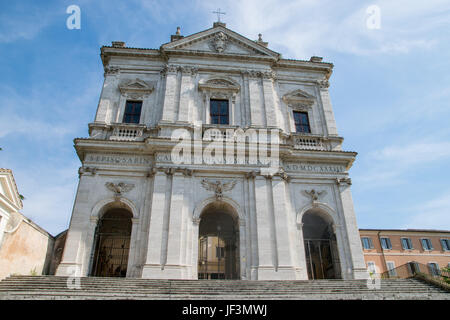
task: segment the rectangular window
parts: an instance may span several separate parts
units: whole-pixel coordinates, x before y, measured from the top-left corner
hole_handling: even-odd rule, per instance
[[[142,106],[142,101],[127,101],[126,103],[124,115],[123,119],[123,123],[130,123],[139,124]]]
[[[368,270],[369,272],[373,274],[377,272],[376,271],[375,263],[370,261],[371,262],[367,262]]]
[[[303,112],[295,111],[293,112],[295,125],[296,129],[296,132],[305,133],[311,133],[309,122],[308,114],[307,112]]]
[[[225,124],[225,125],[229,124],[229,104],[228,100],[224,100],[212,99],[210,101],[210,112],[211,124]]]
[[[450,251],[450,239],[441,239],[440,242],[441,240],[442,249],[445,251]]]
[[[402,246],[404,250],[409,250],[413,249],[412,244],[412,242],[410,238],[401,238]]]
[[[397,274],[396,269],[395,271],[395,266],[394,262],[388,262],[390,261],[386,262],[387,268],[388,268],[388,272],[390,276],[396,276]]]
[[[424,250],[428,250],[429,251],[433,249],[433,247],[430,239],[426,238],[422,239],[421,238],[421,242]]]
[[[428,263],[428,265],[429,271],[432,276],[438,276],[440,275],[440,271],[439,267],[437,263]]]
[[[361,239],[363,248],[366,249],[373,249],[373,246],[372,239],[368,237],[362,237]]]
[[[410,274],[413,275],[416,273],[421,272],[420,269],[419,264],[416,262],[408,262],[407,265],[408,269]]]
[[[392,247],[390,239],[391,238],[383,237],[381,239],[381,245],[383,249],[392,249]]]

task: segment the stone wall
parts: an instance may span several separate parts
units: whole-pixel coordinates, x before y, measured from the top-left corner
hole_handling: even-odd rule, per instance
[[[6,229],[0,249],[0,280],[12,274],[27,275],[38,275],[47,274],[52,252],[54,241],[53,237],[48,233],[43,230],[31,221],[22,216],[21,220],[13,229],[9,228]]]

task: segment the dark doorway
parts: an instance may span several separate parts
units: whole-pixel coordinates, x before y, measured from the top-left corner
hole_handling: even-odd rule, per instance
[[[198,279],[239,279],[239,248],[238,243],[239,239],[238,224],[235,220],[232,215],[215,206],[211,206],[210,208],[205,210],[201,217],[199,228],[199,245],[198,268]]]
[[[336,237],[332,229],[332,224],[328,222],[318,214],[313,212],[308,212],[304,214],[302,221],[303,223],[303,231],[305,252],[308,275],[309,280],[320,279],[336,279],[341,278],[340,271],[338,250],[337,249]]]
[[[132,224],[132,214],[128,211],[124,209],[113,209],[108,211],[103,215],[98,224],[95,235],[95,252],[94,252],[91,276],[108,277],[125,277],[127,272],[128,257],[129,253]]]

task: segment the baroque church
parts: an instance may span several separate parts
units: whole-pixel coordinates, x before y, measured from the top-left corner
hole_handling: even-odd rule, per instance
[[[89,124],[89,138],[75,138],[75,148],[81,162],[78,187],[64,250],[56,275],[127,277],[159,279],[232,279],[255,280],[366,279],[367,275],[353,204],[349,172],[357,153],[342,150],[343,137],[338,135],[328,89],[333,65],[315,56],[307,60],[286,59],[268,47],[259,34],[259,40],[251,40],[227,28],[224,22],[215,22],[212,28],[187,36],[181,35],[180,29],[158,49],[134,48],[117,41],[100,49],[105,72],[103,85],[94,121]]]

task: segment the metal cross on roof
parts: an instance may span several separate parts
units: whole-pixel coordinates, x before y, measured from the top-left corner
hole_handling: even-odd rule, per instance
[[[221,14],[225,15],[226,13],[225,12],[221,12],[219,7],[218,11],[214,11],[211,13],[216,13],[218,17],[218,22],[220,22],[220,16]]]

